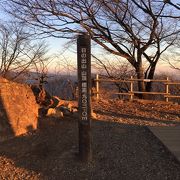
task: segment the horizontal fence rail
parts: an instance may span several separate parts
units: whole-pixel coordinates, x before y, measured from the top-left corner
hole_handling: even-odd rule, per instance
[[[174,95],[170,93],[170,85],[180,85],[180,82],[176,81],[177,82],[169,80],[168,76],[165,80],[151,79],[139,79],[133,78],[131,75],[131,78],[126,80],[122,80],[108,79],[100,78],[98,74],[97,73],[95,81],[96,83],[96,90],[94,94],[96,94],[96,99],[99,100],[100,96],[100,88],[99,83],[102,82],[106,82],[123,83],[129,83],[130,85],[130,90],[127,92],[121,92],[113,93],[111,94],[122,95],[129,96],[129,99],[132,100],[134,99],[135,94],[141,94],[158,95],[163,95],[166,102],[170,101],[169,100],[169,98],[175,98],[180,99],[180,95]],[[165,88],[165,92],[149,92],[135,91],[134,88],[134,83],[139,81],[146,82],[160,82],[164,84]]]

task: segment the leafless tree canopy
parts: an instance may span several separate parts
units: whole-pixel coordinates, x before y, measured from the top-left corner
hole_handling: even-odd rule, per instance
[[[179,73],[180,71],[180,42],[176,44],[176,48],[171,48],[168,50],[168,54],[165,56],[163,56],[163,60],[169,64],[171,68],[178,71]]]
[[[25,29],[25,28],[17,23],[9,23],[5,22],[7,23],[2,23],[0,26],[0,75],[13,79],[14,79],[30,70],[39,71],[48,59],[45,55],[47,51],[46,43],[42,42],[37,43],[39,42],[34,43],[30,35]]]
[[[53,35],[53,36],[65,38],[71,38],[76,34],[84,32],[88,32],[92,39],[94,41],[109,52],[124,58],[135,68],[138,78],[153,78],[156,66],[160,57],[167,49],[175,44],[179,39],[180,30],[178,21],[180,16],[179,12],[179,4],[172,3],[171,1],[155,0],[74,0],[9,0],[5,7],[14,16],[20,20],[34,27],[34,30],[44,35],[49,36]],[[147,83],[146,87],[140,82],[139,87],[140,90],[151,90],[151,83]]]
[[[170,5],[171,6],[172,6],[178,10],[180,10],[180,3],[175,2],[177,3],[175,3],[170,0],[164,0],[164,3],[166,3]],[[174,15],[168,17],[175,18],[179,18],[179,16],[172,16]]]

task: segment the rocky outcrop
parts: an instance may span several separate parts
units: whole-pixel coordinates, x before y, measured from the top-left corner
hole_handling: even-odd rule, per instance
[[[43,88],[41,88],[36,85],[32,85],[31,88],[33,92],[36,99],[37,104],[39,104],[41,108],[45,108],[47,109],[51,108],[55,108],[63,106],[68,107],[70,109],[74,108],[72,107],[77,107],[77,101],[69,101],[61,99],[60,98],[56,96],[52,96]]]
[[[39,111],[39,116],[42,117],[49,116],[47,117],[52,117],[56,118],[61,119],[67,116],[76,117],[78,117],[78,102],[76,101],[70,101],[64,100],[56,96],[52,96],[43,88],[37,87],[39,86],[32,85],[31,87],[36,98],[36,101],[39,105],[40,106]],[[92,118],[96,119],[96,114],[92,112],[91,115]]]
[[[0,77],[0,141],[8,138],[13,136],[17,136],[33,130],[37,128],[38,122],[38,106],[36,102],[35,97],[31,89],[28,85],[12,82]]]
[[[60,98],[56,96],[52,96],[43,88],[41,88],[35,85],[32,85],[31,88],[34,94],[37,104],[39,104],[40,108],[39,109],[39,116],[41,117],[45,116],[61,118],[65,116],[73,115],[71,114],[75,111],[77,111],[78,104],[77,101],[69,101],[61,99]]]

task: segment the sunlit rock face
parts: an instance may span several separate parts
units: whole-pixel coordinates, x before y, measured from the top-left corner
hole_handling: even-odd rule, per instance
[[[31,89],[28,85],[12,82],[0,77],[0,141],[4,140],[10,137],[17,136],[33,130],[37,128],[38,120],[38,106],[36,102],[35,97]]]

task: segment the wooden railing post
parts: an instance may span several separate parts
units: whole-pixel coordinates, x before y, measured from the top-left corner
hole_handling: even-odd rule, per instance
[[[96,74],[96,99],[98,102],[99,98],[99,76],[100,75]]]
[[[131,92],[130,97],[130,101],[134,100],[133,99],[133,76],[131,76],[130,89],[130,94]]]
[[[169,78],[167,76],[166,81],[167,79],[166,88],[166,102],[170,101],[169,100],[168,96],[167,98],[169,91],[169,86],[168,82]]]

